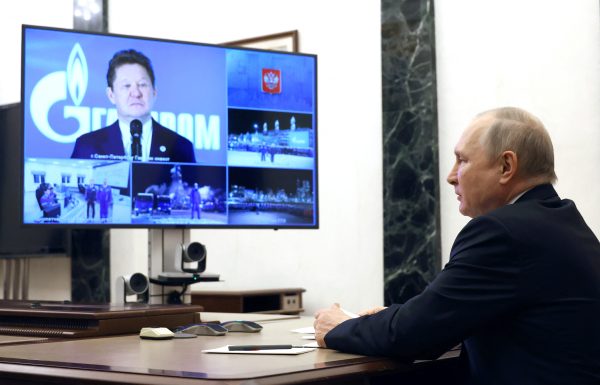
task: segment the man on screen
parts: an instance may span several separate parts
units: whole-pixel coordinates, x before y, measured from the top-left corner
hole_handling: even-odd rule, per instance
[[[196,215],[199,220],[201,216],[201,198],[197,183],[194,183],[194,185],[190,193],[191,215],[191,219],[194,219],[194,213],[198,214]]]
[[[113,204],[112,193],[112,188],[108,184],[105,177],[103,185],[98,188],[97,197],[98,202],[100,207],[100,217],[101,221],[106,222],[108,217],[109,211],[109,207]]]
[[[193,146],[189,140],[156,122],[150,115],[157,95],[155,87],[155,76],[150,60],[140,52],[130,49],[117,52],[110,61],[107,76],[107,96],[117,109],[118,120],[109,126],[80,136],[75,143],[71,158],[94,159],[105,159],[109,160],[129,158],[140,161],[159,161],[185,163],[195,163],[195,158]]]
[[[94,183],[93,178],[89,183],[85,190],[85,199],[87,203],[87,219],[90,220],[90,210],[91,212],[91,218],[94,219],[95,217],[95,206],[97,198],[97,189]]]

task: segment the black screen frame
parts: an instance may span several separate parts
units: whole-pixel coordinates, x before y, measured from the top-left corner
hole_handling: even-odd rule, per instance
[[[54,255],[64,255],[69,253],[69,245],[70,233],[68,229],[52,227],[22,227],[22,217],[20,207],[16,207],[15,203],[19,201],[21,189],[10,189],[10,181],[17,181],[18,186],[22,186],[22,174],[19,167],[22,157],[21,147],[22,133],[20,129],[15,129],[11,132],[11,127],[20,127],[22,118],[22,106],[20,102],[0,105],[0,158],[2,162],[0,166],[0,179],[5,187],[0,190],[0,257],[30,257]]]
[[[20,191],[21,226],[28,227],[56,228],[98,229],[121,228],[162,229],[272,229],[276,230],[295,229],[319,229],[320,225],[319,195],[318,166],[318,66],[317,55],[304,53],[277,51],[278,55],[305,56],[314,58],[314,159],[313,198],[314,222],[309,225],[294,224],[290,225],[279,225],[275,224],[261,225],[256,224],[248,225],[230,223],[222,224],[204,224],[200,223],[170,224],[104,223],[91,223],[87,224],[75,223],[51,223],[35,224],[25,222],[23,211],[24,207],[25,184],[22,179],[19,185]],[[124,34],[84,31],[35,25],[23,24],[22,29],[23,37],[22,41],[21,74],[21,101],[25,100],[24,84],[25,80],[25,30],[30,29],[35,29],[55,31],[74,32],[81,34],[122,38],[139,39],[143,41],[151,41],[187,44],[200,46],[215,47],[226,50],[239,50],[263,52],[274,52],[261,49],[232,46],[228,44],[212,44],[152,37],[148,37]],[[24,177],[25,160],[24,151],[25,142],[24,127],[24,119],[26,112],[26,108],[22,108],[21,124],[22,140],[20,151],[21,167],[20,177]],[[22,101],[20,106],[26,106]]]

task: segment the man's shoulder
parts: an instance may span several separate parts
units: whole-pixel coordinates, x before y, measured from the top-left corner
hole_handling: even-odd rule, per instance
[[[119,131],[118,125],[117,121],[109,126],[103,127],[97,130],[92,131],[82,135],[78,138],[78,142],[79,141],[100,140],[98,139],[112,136],[115,132],[115,130]]]
[[[511,238],[512,234],[523,226],[529,226],[532,222],[532,216],[528,213],[529,209],[523,210],[523,205],[518,205],[513,204],[506,205],[474,218],[469,221],[460,231],[455,241],[455,246],[460,243],[466,242],[466,244],[471,244],[471,242],[479,242],[483,240]]]
[[[463,240],[468,239],[498,237],[521,238],[521,234],[528,234],[533,228],[542,231],[555,224],[559,221],[563,224],[578,223],[580,215],[573,201],[559,197],[551,186],[538,186],[526,193],[514,203],[505,205],[470,220],[463,228],[457,238]]]
[[[170,161],[175,162],[192,163],[196,163],[193,143],[185,137],[161,125],[153,119],[153,127],[151,151],[151,156],[168,157]]]
[[[153,136],[156,135],[163,139],[175,140],[188,143],[191,145],[192,143],[190,140],[176,132],[164,126],[153,120]]]
[[[487,213],[471,219],[462,230],[473,230],[479,232],[487,231],[492,228],[507,230],[514,226],[526,226],[529,221],[537,222],[540,216],[544,217],[544,211],[539,200],[527,200],[512,204],[508,204],[495,209]]]

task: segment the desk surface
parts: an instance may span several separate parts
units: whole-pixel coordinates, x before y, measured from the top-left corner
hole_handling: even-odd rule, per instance
[[[179,383],[238,384],[246,383],[250,380],[255,384],[307,383],[344,377],[372,372],[393,371],[410,371],[416,364],[409,365],[382,358],[346,354],[327,349],[318,349],[312,352],[291,356],[219,354],[201,353],[201,350],[214,348],[230,344],[301,344],[309,342],[290,330],[312,325],[312,316],[268,321],[263,323],[263,330],[259,333],[229,333],[224,336],[200,336],[192,339],[144,340],[135,335],[112,336],[84,339],[54,340],[37,341],[28,344],[0,345],[0,378],[9,379],[14,383],[33,381],[37,383],[49,383],[59,378],[62,384],[88,384],[114,381],[122,383],[165,384]],[[457,355],[450,353],[444,358],[451,358]]]

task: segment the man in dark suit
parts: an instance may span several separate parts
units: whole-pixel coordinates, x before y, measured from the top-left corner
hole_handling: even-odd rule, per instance
[[[421,358],[433,358],[462,342],[462,357],[467,369],[468,384],[600,384],[600,244],[572,201],[559,198],[552,185],[556,181],[552,143],[542,123],[526,111],[508,107],[485,112],[477,116],[461,137],[455,149],[456,162],[447,179],[454,187],[462,214],[473,218],[458,235],[451,250],[450,261],[425,290],[405,303],[365,311],[358,318],[349,319],[337,305],[317,312],[315,322],[316,338],[320,346],[366,355],[386,355],[409,361]]]
[[[186,138],[163,126],[151,118],[151,113],[157,93],[155,86],[155,77],[150,60],[140,52],[133,50],[124,50],[116,53],[109,63],[109,68],[107,74],[107,96],[117,109],[118,120],[111,125],[83,135],[77,139],[72,153],[71,158],[120,160],[121,159],[131,159],[139,161],[155,161],[195,163],[195,156],[192,143]],[[133,128],[137,123],[137,133]]]
[[[95,217],[95,206],[97,198],[97,191],[98,191],[93,179],[89,183],[85,190],[85,199],[87,203],[87,219],[90,220],[90,210],[91,212],[91,218],[94,219]]]
[[[198,214],[196,215],[199,220],[201,216],[201,196],[198,188],[198,184],[194,182],[194,185],[191,190],[189,195],[190,199],[191,211],[191,219],[194,219],[194,213]]]

